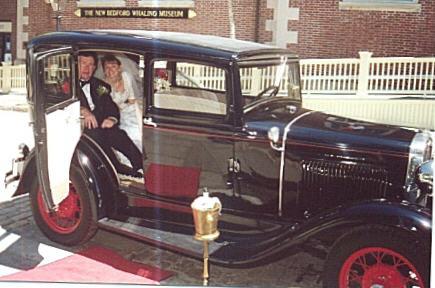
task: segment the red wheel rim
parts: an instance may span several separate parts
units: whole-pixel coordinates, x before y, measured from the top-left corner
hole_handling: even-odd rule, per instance
[[[423,280],[414,265],[406,258],[400,254],[388,249],[380,247],[370,247],[358,250],[351,255],[345,262],[341,269],[339,276],[339,288],[345,288],[349,287],[354,288],[376,288],[380,287],[387,288],[396,288],[417,287],[424,288]]]
[[[74,232],[79,225],[81,221],[82,212],[81,207],[81,199],[73,185],[70,182],[69,190],[69,194],[59,205],[55,212],[49,212],[44,208],[46,207],[43,199],[41,190],[38,191],[37,198],[39,211],[41,216],[50,229],[60,234],[68,234]]]

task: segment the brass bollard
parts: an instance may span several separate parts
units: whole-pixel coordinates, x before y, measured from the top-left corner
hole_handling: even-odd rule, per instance
[[[192,203],[191,206],[193,211],[193,215],[195,227],[195,239],[203,242],[203,285],[206,286],[208,285],[209,277],[209,241],[213,241],[219,237],[219,232],[217,229],[219,213],[220,213],[222,207],[220,202],[217,197],[210,197],[208,192],[206,188],[205,188],[202,196],[197,197]]]
[[[209,272],[209,250],[208,252],[209,245],[208,241],[203,241],[204,246],[203,257],[203,286],[208,286]]]

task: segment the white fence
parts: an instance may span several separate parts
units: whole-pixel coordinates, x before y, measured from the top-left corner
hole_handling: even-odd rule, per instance
[[[385,95],[390,97],[397,96],[422,96],[435,97],[435,57],[418,58],[410,57],[380,58],[372,58],[370,52],[360,52],[360,58],[350,59],[303,59],[300,63],[300,69],[303,95],[342,95],[346,97],[353,95],[362,98],[372,95],[378,96]],[[6,93],[14,89],[24,90],[26,86],[25,65],[9,66],[0,66],[0,91]],[[209,67],[198,65],[191,65],[182,69],[184,73],[208,80],[207,86],[212,86],[222,91],[225,86],[223,71],[210,71]],[[242,86],[243,90],[253,89],[253,84],[247,81],[252,78],[248,71],[242,71]],[[274,69],[268,69],[269,75],[262,75],[263,79],[273,78]],[[282,89],[287,89],[286,83],[282,83]],[[262,87],[257,87],[260,92]]]
[[[333,95],[354,96],[361,98],[374,95],[380,98],[384,95],[389,97],[400,96],[435,96],[435,57],[418,58],[406,57],[372,58],[370,52],[360,52],[360,58],[350,59],[304,59],[300,61],[300,70],[302,86],[302,93],[306,95]],[[186,64],[182,69],[183,73],[198,80],[208,88],[220,90],[224,87],[224,73],[221,69],[197,65]],[[270,86],[276,72],[276,67],[269,67],[255,77],[253,69],[244,69],[240,70],[242,91],[245,93],[256,94],[252,91],[261,91],[266,87]],[[283,80],[281,87],[282,92],[286,92],[287,82]],[[260,78],[264,81],[254,81]],[[184,84],[188,85],[188,80]]]
[[[318,94],[335,95],[339,94],[354,95],[361,97],[372,95],[379,95],[400,96],[404,95],[411,96],[415,95],[422,96],[435,96],[435,57],[418,58],[410,57],[378,58],[372,58],[370,52],[360,52],[360,59],[313,59],[301,60],[301,68],[302,90],[304,94]]]
[[[26,70],[25,65],[18,65],[12,66],[3,64],[5,65],[0,67],[0,91],[4,93],[8,93],[13,90],[25,91],[26,87]]]

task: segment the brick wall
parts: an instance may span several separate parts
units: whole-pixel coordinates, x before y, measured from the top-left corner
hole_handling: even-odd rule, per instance
[[[259,42],[264,43],[266,43],[272,41],[272,32],[268,31],[266,31],[266,24],[265,26],[266,20],[274,19],[273,18],[273,9],[268,9],[267,6],[267,1],[261,0],[260,0],[259,11],[258,16],[259,14],[258,27],[258,38]]]
[[[233,4],[233,11],[236,28],[236,38],[244,40],[257,41],[257,36],[258,30],[257,26],[258,24],[257,19],[258,15],[257,10],[258,12],[257,6],[260,1],[256,0],[232,0]]]
[[[17,5],[16,1],[1,1],[0,17],[0,21],[11,21],[12,23],[11,44],[12,56],[14,60],[16,56],[16,25]]]
[[[230,26],[227,0],[196,0],[194,9],[198,16],[191,19],[154,19],[126,18],[117,19],[109,18],[80,18],[74,15],[74,12],[77,8],[76,1],[69,1],[65,8],[61,22],[61,26],[63,30],[83,29],[138,29],[189,32],[203,34],[211,34],[221,36],[230,36]],[[254,40],[255,36],[255,10],[252,4],[258,0],[233,0],[233,9],[236,19],[236,37],[241,39],[250,40]],[[30,38],[46,32],[55,30],[55,21],[47,17],[47,13],[54,16],[49,5],[40,0],[30,0],[30,5],[32,12],[32,16],[30,20]],[[137,0],[126,1],[128,7],[137,7]]]
[[[357,57],[360,50],[372,51],[374,56],[435,56],[435,0],[419,0],[421,7],[421,12],[358,11],[339,9],[339,0],[277,0],[281,1],[289,1],[289,7],[299,8],[299,20],[288,21],[288,30],[298,32],[298,43],[287,45],[292,51],[304,58]],[[228,10],[228,0],[196,0],[194,9],[198,16],[192,19],[147,19],[79,18],[73,14],[77,8],[76,1],[62,1],[68,3],[65,8],[61,24],[63,30],[81,29],[116,28],[177,31],[224,36],[230,36],[230,20]],[[265,24],[266,20],[273,19],[273,9],[267,8],[267,0],[232,0],[234,19],[236,26],[236,37],[240,39],[256,41],[264,43],[272,41],[272,32],[266,30]],[[29,0],[30,11],[29,28],[29,38],[46,32],[55,30],[55,19],[51,7],[42,0]],[[126,1],[128,7],[134,7],[138,5],[137,0]],[[15,1],[8,1],[7,6],[13,6]]]
[[[41,0],[29,0],[29,24],[27,27],[27,31],[29,34],[29,40],[35,36],[50,31],[54,31],[56,26],[56,21],[52,18],[56,15],[51,11],[53,11],[50,5],[45,3],[45,1]]]
[[[304,58],[358,57],[358,51],[371,51],[375,57],[392,56],[435,56],[435,0],[420,0],[421,12],[364,11],[348,10],[339,10],[339,0],[290,0],[290,6],[300,8],[300,21],[288,21],[289,29],[298,31],[298,44],[287,45],[288,47]]]

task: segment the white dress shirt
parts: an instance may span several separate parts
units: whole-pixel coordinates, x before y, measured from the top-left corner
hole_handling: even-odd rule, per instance
[[[91,111],[93,111],[95,107],[95,105],[92,100],[90,89],[90,85],[91,84],[87,83],[86,84],[82,86],[82,90],[84,93],[88,102],[89,106]]]

